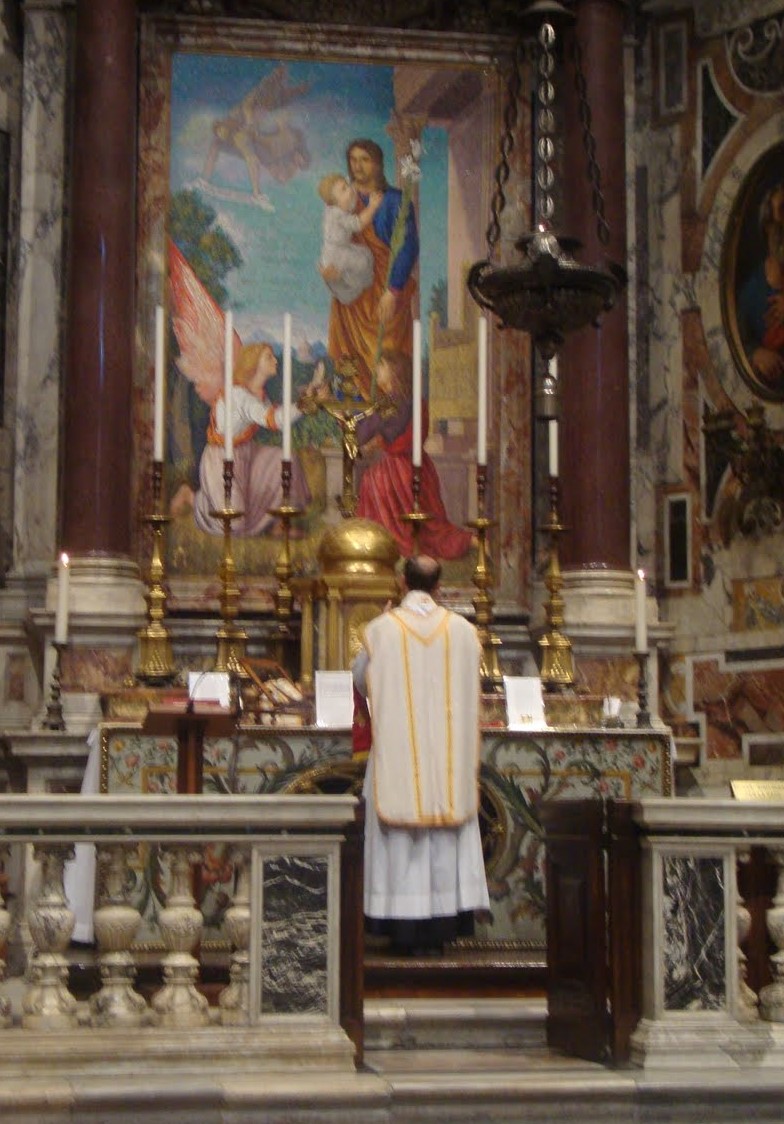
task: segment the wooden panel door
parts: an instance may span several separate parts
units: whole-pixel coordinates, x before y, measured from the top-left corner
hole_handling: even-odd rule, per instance
[[[640,894],[638,845],[629,805],[586,801],[552,801],[539,809],[546,836],[548,1044],[569,1054],[596,1062],[620,1064],[629,1058],[629,1038],[639,1018],[641,986]]]

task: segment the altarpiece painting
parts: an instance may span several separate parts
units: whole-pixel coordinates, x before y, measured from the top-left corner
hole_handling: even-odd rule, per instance
[[[399,519],[409,501],[412,322],[422,321],[423,457],[421,508],[432,515],[422,547],[443,559],[446,585],[469,590],[476,557],[469,521],[476,515],[477,309],[464,287],[469,265],[486,254],[485,239],[504,85],[495,43],[397,32],[375,38],[340,29],[317,29],[254,23],[168,21],[152,17],[144,22],[141,61],[139,221],[140,254],[137,396],[138,505],[145,512],[155,305],[166,306],[165,489],[168,515],[167,566],[174,604],[195,607],[214,595],[223,524],[213,514],[223,495],[221,424],[234,425],[234,505],[244,512],[234,525],[235,555],[246,607],[268,607],[279,548],[279,528],[269,510],[280,504],[282,377],[285,315],[291,320],[291,502],[302,510],[294,524],[293,565],[300,574],[316,573],[319,536],[339,518],[343,433],[319,389],[373,403],[380,391],[387,405],[361,421],[355,471],[356,513],[384,524],[403,554],[410,549],[410,526]],[[513,592],[525,587],[528,492],[528,347],[491,330],[490,447],[509,451],[491,478],[490,505],[496,520],[499,582]],[[221,418],[219,402],[226,350],[225,317],[232,314],[233,420]],[[527,147],[522,143],[513,167],[517,198],[522,200]],[[382,314],[384,292],[395,294]]]

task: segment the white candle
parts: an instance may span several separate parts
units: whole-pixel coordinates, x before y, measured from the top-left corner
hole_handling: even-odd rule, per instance
[[[224,461],[233,461],[233,435],[232,412],[233,366],[233,312],[227,311],[225,318],[224,373]]]
[[[55,643],[66,644],[68,635],[69,581],[69,556],[63,552],[60,556],[58,563],[57,597],[55,621]]]
[[[291,317],[290,313],[284,313],[283,365],[282,406],[282,452],[283,460],[291,461],[291,409],[292,387],[292,356],[291,333]]]
[[[155,330],[154,420],[154,442],[153,457],[156,462],[163,462],[164,438],[164,308],[160,305],[156,307]]]
[[[558,451],[558,420],[555,418],[550,418],[548,425],[548,459],[549,475],[552,477],[557,477],[559,473]]]
[[[421,323],[418,319],[413,321],[413,365],[412,388],[412,407],[413,411],[412,428],[412,464],[416,467],[421,466],[422,448],[422,408]]]
[[[635,581],[635,651],[644,652],[648,651],[646,604],[646,583],[644,570],[638,569]]]
[[[488,347],[487,338],[487,319],[481,314],[478,319],[478,335],[477,339],[478,353],[478,397],[477,420],[477,464],[484,467],[487,463],[487,351]]]

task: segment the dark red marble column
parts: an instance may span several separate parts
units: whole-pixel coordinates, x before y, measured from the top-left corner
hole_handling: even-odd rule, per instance
[[[615,308],[603,317],[600,328],[589,327],[568,337],[560,358],[562,417],[561,433],[562,517],[569,530],[562,538],[561,562],[567,569],[628,570],[630,566],[630,464],[628,340],[626,299],[623,293]],[[598,265],[608,258],[626,268],[626,222],[624,84],[624,26],[627,4],[621,0],[578,0],[573,31],[580,45],[605,210],[611,236],[605,248],[598,238],[572,62],[565,68],[566,137],[565,144],[565,232],[578,237],[584,245],[578,256],[584,264]]]
[[[69,239],[68,297],[64,415],[62,542],[66,550],[75,555],[124,555],[130,552],[131,417],[133,317],[135,241],[134,232],[136,109],[136,0],[76,0],[76,47]]]

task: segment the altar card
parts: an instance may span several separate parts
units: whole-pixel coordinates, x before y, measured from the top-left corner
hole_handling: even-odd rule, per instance
[[[190,700],[213,704],[225,709],[230,709],[230,687],[229,674],[225,672],[189,672],[188,679],[188,691]]]
[[[351,671],[315,671],[315,682],[316,727],[350,729],[353,722],[353,680]]]
[[[541,729],[546,727],[541,681],[538,676],[504,676],[508,728],[512,730]]]

